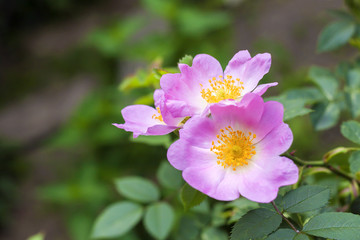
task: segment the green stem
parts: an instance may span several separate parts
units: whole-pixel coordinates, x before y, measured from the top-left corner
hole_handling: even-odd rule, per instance
[[[277,207],[274,201],[271,202],[271,203],[276,211],[289,225],[296,233],[297,233],[301,232],[297,229],[295,227],[283,214]]]
[[[299,158],[288,153],[281,155],[291,159],[296,163],[302,166],[309,167],[315,166],[319,166],[324,167],[328,169],[335,174],[346,179],[350,181],[350,182],[355,181],[360,185],[360,181],[356,180],[353,176],[342,170],[322,161],[306,161],[302,160]]]

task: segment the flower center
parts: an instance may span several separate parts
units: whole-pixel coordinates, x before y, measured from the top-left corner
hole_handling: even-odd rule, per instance
[[[205,89],[204,89],[202,84],[200,84],[201,88],[202,88],[200,93],[201,93],[202,98],[206,100],[209,103],[216,103],[226,99],[236,99],[240,97],[241,96],[241,92],[244,88],[243,85],[243,81],[242,83],[238,77],[236,80],[232,79],[232,76],[228,75],[224,79],[223,76],[219,76],[217,80],[216,76],[209,80],[210,86],[209,88]]]
[[[256,154],[255,147],[252,142],[256,138],[256,134],[253,134],[249,131],[248,134],[242,132],[238,130],[237,131],[233,130],[231,126],[229,126],[224,129],[220,129],[221,134],[216,136],[218,140],[216,144],[213,140],[210,150],[216,154],[218,159],[217,164],[223,166],[224,168],[231,167],[235,171],[238,166],[248,165],[248,160],[250,160],[252,156]]]
[[[152,118],[155,119],[159,120],[159,121],[163,122],[163,118],[161,114],[160,108],[158,107],[156,108],[159,115],[155,114],[152,115]]]

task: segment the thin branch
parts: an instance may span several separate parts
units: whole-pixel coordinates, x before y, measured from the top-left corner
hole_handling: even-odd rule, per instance
[[[302,166],[306,166],[304,167],[311,166],[319,166],[324,167],[328,169],[335,174],[348,180],[351,182],[353,181],[357,181],[355,182],[360,185],[360,181],[356,179],[351,175],[344,171],[329,164],[324,162],[325,161],[306,161],[302,160],[299,158],[288,153],[281,155],[291,159],[296,163]]]
[[[271,202],[273,206],[276,211],[289,225],[296,233],[300,233],[301,232],[297,229],[295,227],[283,214],[277,207],[274,201]]]

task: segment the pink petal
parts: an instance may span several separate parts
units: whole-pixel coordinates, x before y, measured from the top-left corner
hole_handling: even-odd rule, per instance
[[[276,198],[278,191],[279,187],[296,183],[298,180],[298,168],[290,159],[283,157],[276,156],[271,158],[263,159],[260,161],[254,160],[253,165],[247,169],[244,169],[241,181],[238,186],[241,195],[253,201],[267,203],[272,201]]]
[[[212,141],[216,141],[217,140],[216,135],[218,133],[218,129],[215,127],[210,118],[198,116],[194,116],[186,122],[182,129],[178,132],[180,132],[180,139],[186,140],[189,143],[194,146],[202,148],[210,149],[211,147]]]
[[[246,69],[243,74],[240,78],[244,83],[244,93],[252,91],[258,84],[258,83],[263,77],[267,72],[268,74],[271,64],[271,55],[267,53],[262,53],[264,54],[258,54],[246,63]]]
[[[246,68],[246,64],[251,58],[251,57],[250,53],[246,50],[242,50],[235,54],[231,60],[229,62],[224,72],[225,77],[227,75],[233,76],[233,78],[240,78],[241,75],[242,77]]]
[[[132,105],[124,108],[121,112],[125,122],[124,124],[112,124],[119,128],[123,129],[127,131],[133,132],[134,138],[138,137],[140,135],[161,135],[166,134],[174,130],[176,128],[170,128],[162,122],[158,120],[153,118],[153,114],[158,115],[158,112],[154,108],[144,105]],[[159,125],[161,127],[157,127],[149,133],[147,129]]]
[[[206,167],[196,168],[193,167],[187,168],[183,171],[183,177],[186,182],[191,186],[196,189],[213,198],[224,201],[229,201],[237,199],[240,195],[237,189],[237,184],[236,179],[220,166],[216,164]]]
[[[277,155],[279,155],[283,153],[289,149],[292,143],[293,139],[293,135],[291,130],[287,124],[283,123],[282,123],[271,131],[271,132],[264,137],[261,141],[256,144],[256,150],[262,158],[263,157],[267,157]]]
[[[184,101],[171,99],[167,99],[165,103],[166,107],[171,115],[174,117],[183,117],[192,116],[202,111],[201,108],[198,108],[190,105],[186,102]]]
[[[214,120],[216,124],[222,127],[232,125],[232,127],[238,126],[242,129],[251,129],[258,125],[263,113],[264,107],[264,103],[262,98],[256,94],[250,93],[244,96],[236,105],[225,105],[221,102],[217,104],[213,104],[210,108],[211,113]]]
[[[213,57],[209,55],[205,54],[200,54],[195,56],[193,63],[191,68],[186,65],[179,65],[180,71],[184,74],[185,74],[186,79],[191,81],[195,81],[199,83],[203,83],[206,82],[214,77],[217,77],[224,74],[221,66],[219,62]],[[185,69],[190,70],[189,72],[185,71]],[[189,79],[191,75],[192,79]],[[189,84],[194,84],[190,82],[189,82]]]
[[[223,73],[220,63],[216,59],[209,55],[205,54],[200,54],[194,57],[192,68],[185,64],[179,64],[180,74],[167,74],[163,75],[160,81],[161,88],[163,89],[168,100],[172,100],[183,103],[181,106],[174,104],[167,103],[168,106],[174,117],[184,117],[202,113],[207,104],[207,103],[201,96],[201,88],[200,84],[208,82],[211,78],[224,74]]]
[[[163,90],[161,89],[156,89],[154,92],[154,103],[155,107],[160,107],[160,106],[164,101],[165,95]]]
[[[189,87],[186,83],[187,79],[180,74],[166,74],[162,76],[160,82],[161,88],[164,90],[166,99],[166,105],[173,116],[174,117],[184,117],[191,116],[195,114],[200,114],[206,105],[206,101],[201,97],[200,88],[200,84],[195,80]]]
[[[171,165],[177,169],[182,170],[189,167],[197,167],[213,165],[216,161],[216,157],[214,153],[213,153],[208,149],[201,148],[192,146],[186,140],[179,139],[172,144],[169,148],[167,153],[167,157]]]
[[[161,114],[165,123],[170,126],[178,126],[184,118],[183,117],[177,118],[172,115],[172,113],[166,104],[166,100],[164,92],[162,89],[156,89],[154,93],[154,100],[155,106],[161,110]]]
[[[283,117],[284,109],[282,104],[278,102],[274,101],[269,101],[265,103],[264,104],[264,110],[260,120],[257,126],[253,126],[250,130],[257,135],[255,142],[258,142],[266,136],[270,131],[283,123]]]
[[[278,83],[276,82],[272,82],[274,83],[262,84],[257,86],[252,92],[258,94],[260,96],[261,96],[266,92],[269,87],[272,87],[278,85]]]
[[[161,125],[155,125],[148,128],[146,133],[143,135],[165,135],[169,133],[174,131],[174,130],[178,128],[177,126]]]
[[[239,78],[244,84],[244,89],[243,94],[250,92],[256,87],[258,83],[262,78],[269,71],[271,64],[271,55],[267,53],[259,54],[252,58],[247,51],[241,51],[236,54],[230,62],[225,71],[225,75],[231,75],[234,79]]]

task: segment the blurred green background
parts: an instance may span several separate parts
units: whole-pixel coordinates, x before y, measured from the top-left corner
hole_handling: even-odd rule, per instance
[[[24,239],[43,230],[48,239],[87,239],[95,218],[104,207],[119,198],[112,184],[114,178],[129,175],[138,175],[153,179],[161,160],[166,159],[166,146],[141,139],[133,143],[131,135],[110,125],[122,122],[120,111],[124,106],[134,103],[150,104],[157,79],[148,79],[152,67],[175,67],[179,59],[186,54],[193,55],[207,53],[217,58],[224,66],[238,50],[248,49],[252,55],[262,52],[271,52],[273,66],[262,82],[279,81],[279,87],[269,90],[266,96],[274,96],[292,88],[312,85],[306,75],[311,64],[331,68],[341,61],[354,57],[354,51],[348,48],[334,52],[321,54],[316,53],[316,42],[320,30],[332,19],[327,10],[344,8],[342,1],[334,0],[321,1],[305,0],[148,0],[72,0],[15,0],[0,2],[2,13],[0,17],[0,160],[0,239]],[[290,121],[295,138],[293,149],[306,159],[320,158],[321,154],[343,141],[337,127],[315,134],[307,115]]]

